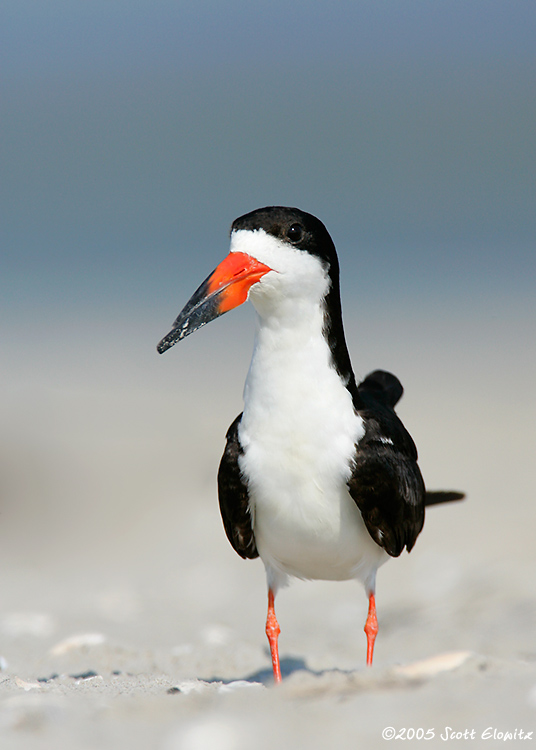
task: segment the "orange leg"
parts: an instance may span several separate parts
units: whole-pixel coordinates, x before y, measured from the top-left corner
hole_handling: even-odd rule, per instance
[[[278,646],[278,637],[280,633],[280,628],[275,614],[274,603],[274,592],[269,588],[268,595],[268,611],[266,625],[266,633],[269,641],[273,667],[274,679],[275,683],[280,683],[282,678],[280,668]]]
[[[374,645],[376,636],[378,631],[378,626],[376,614],[375,600],[374,593],[369,593],[369,606],[368,615],[364,629],[367,637],[367,665],[372,667]]]

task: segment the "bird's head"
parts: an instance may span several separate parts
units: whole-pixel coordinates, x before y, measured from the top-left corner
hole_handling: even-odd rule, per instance
[[[158,345],[157,350],[162,353],[197,329],[249,299],[262,317],[289,304],[300,304],[300,300],[322,300],[335,279],[338,285],[338,265],[336,253],[332,240],[324,225],[315,217],[296,208],[278,207],[260,208],[235,220],[231,229],[231,242],[229,254],[196,290],[175,321],[172,329]]]

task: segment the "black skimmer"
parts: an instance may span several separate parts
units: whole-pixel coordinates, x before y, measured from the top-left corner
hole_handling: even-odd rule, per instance
[[[375,599],[376,570],[391,557],[411,550],[423,526],[425,505],[462,498],[462,493],[439,492],[427,494],[418,464],[416,446],[393,409],[404,391],[396,376],[383,371],[372,372],[360,385],[356,383],[344,336],[339,286],[339,268],[336,249],[322,221],[296,208],[266,207],[241,216],[232,224],[230,253],[195,292],[157,348],[160,354],[210,321],[249,299],[257,311],[258,321],[254,350],[244,392],[244,410],[230,426],[218,476],[219,503],[226,534],[235,551],[243,558],[261,558],[265,566],[268,586],[268,611],[266,631],[269,640],[275,682],[281,681],[278,647],[279,628],[274,609],[275,594],[290,578],[334,580],[358,579],[364,585],[370,603],[365,628],[367,639],[367,664],[371,665],[377,626]]]

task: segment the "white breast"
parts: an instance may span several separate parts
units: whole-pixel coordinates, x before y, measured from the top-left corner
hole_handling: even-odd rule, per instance
[[[240,467],[248,482],[256,544],[271,581],[283,583],[287,575],[303,578],[341,580],[357,577],[366,583],[387,556],[368,534],[359,511],[347,490],[356,443],[364,433],[363,421],[355,412],[351,397],[331,363],[330,351],[323,333],[323,311],[320,301],[299,299],[295,305],[287,297],[284,311],[267,303],[260,283],[252,288],[251,301],[261,311],[254,352],[245,387],[244,400],[245,404],[239,435],[243,450]]]

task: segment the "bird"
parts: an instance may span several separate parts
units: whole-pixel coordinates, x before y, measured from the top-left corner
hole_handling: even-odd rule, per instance
[[[411,550],[424,525],[425,506],[462,499],[463,493],[448,491],[427,492],[418,464],[416,445],[393,409],[404,392],[397,376],[379,369],[357,384],[343,330],[338,255],[328,230],[318,218],[295,207],[269,206],[252,211],[236,219],[231,226],[229,254],[196,290],[156,349],[162,353],[207,323],[249,300],[256,311],[257,324],[253,354],[245,384],[243,412],[230,425],[218,473],[218,498],[224,528],[231,546],[243,559],[261,558],[266,572],[268,600],[266,627],[275,684],[282,681],[278,642],[280,628],[275,611],[275,595],[294,578],[306,580],[357,580],[363,584],[368,599],[366,664],[371,667],[378,628],[375,597],[377,569],[389,559]]]

